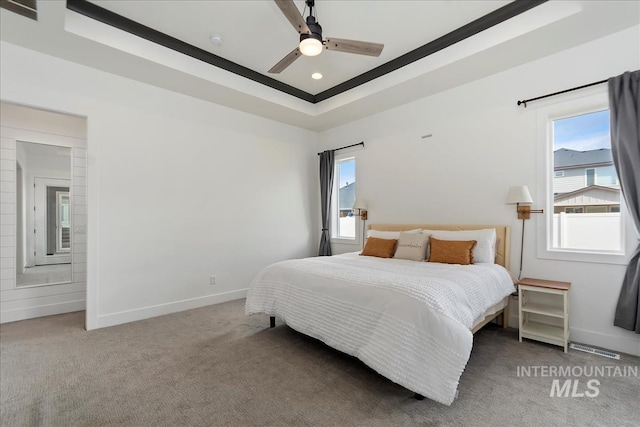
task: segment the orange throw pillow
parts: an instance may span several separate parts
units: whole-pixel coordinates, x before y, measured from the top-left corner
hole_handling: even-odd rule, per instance
[[[468,265],[473,263],[473,259],[472,252],[477,243],[477,240],[463,241],[440,240],[432,237],[430,239],[430,254],[428,262],[433,262],[453,264]]]
[[[369,237],[367,240],[364,248],[360,255],[367,256],[371,256],[385,258],[392,258],[395,252],[397,241],[397,239],[383,239],[379,238]]]

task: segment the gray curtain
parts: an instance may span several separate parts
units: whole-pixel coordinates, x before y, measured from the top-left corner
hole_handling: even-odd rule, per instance
[[[330,150],[320,153],[320,185],[321,205],[322,227],[322,232],[320,242],[318,256],[331,256],[330,235],[331,197],[333,186],[334,162],[334,150]]]
[[[610,110],[612,155],[621,186],[621,190],[635,225],[636,231],[640,241],[640,107],[640,71],[633,71],[608,79]],[[640,334],[640,243],[632,255],[624,278],[615,313],[614,325]]]

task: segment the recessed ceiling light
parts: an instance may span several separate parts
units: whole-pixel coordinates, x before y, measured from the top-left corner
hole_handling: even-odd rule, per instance
[[[221,35],[217,34],[213,34],[210,37],[210,39],[211,43],[215,46],[221,46],[223,42],[223,38]]]
[[[316,72],[315,74],[314,72],[311,76],[313,79],[318,80],[323,78],[323,75],[321,73]]]

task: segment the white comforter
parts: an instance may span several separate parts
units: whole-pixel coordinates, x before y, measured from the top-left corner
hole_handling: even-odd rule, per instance
[[[246,302],[246,314],[264,314],[281,318],[291,328],[322,341],[332,347],[355,357],[394,382],[441,403],[450,405],[454,399],[459,380],[470,355],[473,339],[470,329],[486,310],[514,291],[512,279],[504,268],[495,264],[480,264],[465,266],[370,257],[350,253],[329,257],[318,257],[278,262],[262,270],[251,283]]]

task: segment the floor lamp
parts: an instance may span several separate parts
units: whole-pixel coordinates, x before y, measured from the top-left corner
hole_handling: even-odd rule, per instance
[[[533,202],[531,195],[527,186],[514,186],[509,189],[507,197],[506,204],[516,205],[518,219],[522,219],[522,232],[520,256],[520,272],[519,270],[518,280],[520,280],[522,275],[523,263],[524,233],[525,220],[530,219],[530,213],[543,213],[544,209],[532,210],[530,206]]]

